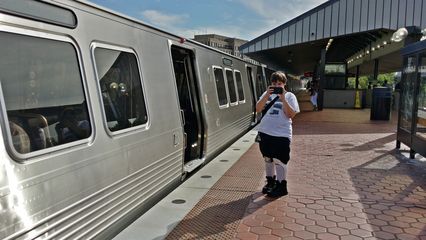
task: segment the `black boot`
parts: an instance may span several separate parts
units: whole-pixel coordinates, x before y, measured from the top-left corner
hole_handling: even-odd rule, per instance
[[[284,180],[280,182],[278,181],[276,181],[276,183],[272,191],[268,192],[267,195],[269,197],[275,198],[283,196],[288,195],[287,186],[287,182],[288,181]]]
[[[266,185],[263,187],[262,192],[263,194],[267,194],[267,193],[271,192],[271,191],[274,187],[276,182],[275,180],[276,176],[275,175],[272,177],[268,176],[266,177],[267,181]]]

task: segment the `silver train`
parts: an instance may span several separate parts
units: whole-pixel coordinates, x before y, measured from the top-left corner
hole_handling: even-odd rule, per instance
[[[210,160],[256,123],[254,108],[255,101],[266,88],[266,68],[160,30],[85,1],[59,0],[34,1],[28,0],[1,0],[0,5],[0,92],[1,126],[0,133],[0,239],[105,239],[113,236],[177,185],[190,172]]]

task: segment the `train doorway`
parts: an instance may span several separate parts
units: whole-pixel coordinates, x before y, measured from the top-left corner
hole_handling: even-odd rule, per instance
[[[201,112],[200,100],[194,65],[194,55],[192,51],[174,46],[171,47],[173,64],[176,82],[183,122],[185,142],[186,142],[186,146],[184,154],[184,161],[185,165],[199,165],[197,164],[190,164],[191,161],[203,159],[204,129]]]
[[[252,68],[247,66],[246,68],[247,72],[247,79],[249,83],[252,99],[251,98],[252,104],[252,110],[253,114],[252,121],[253,125],[256,121],[256,106],[257,98],[255,94],[255,88],[253,85],[253,75]]]

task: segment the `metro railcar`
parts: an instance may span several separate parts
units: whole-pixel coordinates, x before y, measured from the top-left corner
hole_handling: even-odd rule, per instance
[[[254,107],[256,100],[265,89],[264,66],[245,61],[203,45],[163,31],[86,1],[58,0],[30,1],[2,0],[0,4],[0,117],[0,239],[107,239],[113,236],[177,185],[185,175],[210,160],[250,128],[256,122]]]

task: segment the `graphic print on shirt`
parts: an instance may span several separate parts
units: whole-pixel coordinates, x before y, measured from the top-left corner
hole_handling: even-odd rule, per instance
[[[277,99],[273,106],[272,105],[270,112],[269,110],[269,115],[279,115],[280,111],[281,109],[282,111],[282,104],[281,99]],[[273,100],[273,98],[271,97],[269,97],[267,104]]]

